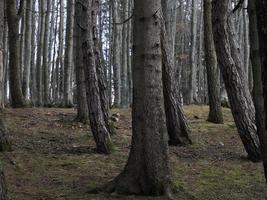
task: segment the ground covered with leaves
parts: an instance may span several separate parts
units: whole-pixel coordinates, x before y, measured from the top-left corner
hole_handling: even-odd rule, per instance
[[[24,109],[7,109],[3,111],[12,142],[12,151],[1,155],[5,170],[10,199],[15,200],[111,200],[119,199],[160,200],[165,197],[150,197],[124,196],[100,194],[90,194],[88,191],[105,184],[121,172],[127,159],[131,138],[131,121],[130,110],[122,109],[113,110],[114,113],[120,113],[119,121],[114,124],[117,134],[112,136],[114,147],[114,152],[108,156],[96,154],[93,139],[88,126],[74,121],[76,111],[72,109],[38,108],[28,108]],[[184,108],[192,130],[193,145],[186,147],[170,147],[171,164],[173,171],[173,178],[176,184],[181,189],[174,199],[186,199],[221,200],[260,200],[267,199],[267,190],[263,176],[263,171],[261,163],[253,163],[246,160],[244,151],[238,135],[229,109],[224,109],[225,124],[219,125],[213,124],[206,121],[208,110],[208,106],[189,106]]]

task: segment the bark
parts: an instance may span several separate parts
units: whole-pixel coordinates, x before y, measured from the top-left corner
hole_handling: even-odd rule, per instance
[[[208,85],[209,105],[210,109],[209,110],[208,121],[215,123],[223,123],[223,118],[220,99],[220,88],[218,72],[217,65],[217,58],[215,49],[214,44],[212,29],[212,24],[211,11],[212,7],[211,0],[204,0],[204,24],[205,56],[207,75],[208,79],[207,80]]]
[[[75,65],[76,83],[76,87],[77,95],[76,93],[77,103],[77,118],[76,116],[77,121],[83,122],[87,122],[88,120],[88,109],[86,96],[85,81],[84,71],[83,67],[82,52],[81,27],[80,29],[79,24],[77,17],[75,18],[74,29],[74,52],[75,56],[74,61]],[[79,12],[79,7],[75,5],[75,13]]]
[[[48,106],[49,104],[49,68],[48,52],[49,46],[49,32],[50,28],[51,4],[51,0],[44,0],[45,8],[45,14],[44,39],[43,53],[42,72],[42,93],[43,97],[42,97],[44,106]]]
[[[92,26],[92,19],[94,14],[95,4],[93,4],[92,0],[85,1],[79,1],[76,4],[77,7],[75,15],[76,15],[77,22],[82,30],[81,34],[82,42],[83,66],[85,71],[86,89],[88,110],[91,129],[93,134],[96,145],[97,151],[100,153],[108,154],[111,153],[111,141],[109,132],[106,126],[104,115],[102,109],[101,101],[100,96],[100,91],[98,83],[97,68],[96,60],[94,52],[94,44]]]
[[[119,11],[119,0],[114,0],[113,3],[113,50],[113,72],[114,96],[114,106],[117,107],[121,106],[121,88],[120,90],[121,84],[121,38],[122,30],[121,25],[117,24],[117,23],[121,22]]]
[[[73,32],[74,24],[75,0],[69,0],[67,6],[67,22],[66,41],[65,55],[64,66],[64,92],[64,105],[68,107],[73,105],[72,92],[72,90],[71,85],[72,87],[71,73],[73,66]]]
[[[6,7],[8,25],[9,45],[9,72],[10,84],[11,103],[12,107],[21,107],[25,106],[25,104],[23,96],[21,86],[20,75],[20,71],[19,50],[19,14],[16,8],[16,0],[9,0],[6,2],[7,9]],[[21,1],[20,4],[23,4],[23,1]],[[21,10],[20,8],[19,11]]]
[[[91,22],[94,45],[94,49],[96,69],[97,74],[99,91],[101,104],[102,111],[104,118],[105,124],[109,131],[110,131],[109,118],[109,103],[106,79],[104,71],[104,67],[101,56],[100,42],[98,36],[99,35],[97,29],[97,15],[99,11],[99,1],[95,0],[92,0],[92,7],[94,8],[92,11],[92,22]]]
[[[43,83],[42,78],[42,69],[43,59],[43,55],[44,47],[43,49],[44,44],[45,26],[45,0],[39,0],[39,10],[40,14],[39,14],[38,41],[37,57],[36,66],[36,76],[37,100],[37,104],[38,106],[42,106],[43,104],[43,100],[42,87]]]
[[[259,139],[256,133],[255,116],[255,111],[249,89],[246,83],[244,75],[242,72],[242,68],[240,60],[240,56],[237,50],[235,41],[233,40],[232,27],[229,21],[230,20],[228,10],[229,0],[216,0],[213,2],[212,19],[213,31],[214,39],[218,62],[224,81],[228,96],[232,112],[239,134],[244,146],[250,160],[257,161],[261,159],[261,155],[260,148]]]
[[[161,0],[136,0],[134,7],[134,13],[133,68],[133,108],[132,112],[133,118],[133,132],[131,150],[127,163],[122,173],[111,182],[106,189],[109,192],[116,192],[121,194],[166,195],[170,195],[172,188],[172,181],[170,178],[170,170],[168,154],[168,143],[164,107],[164,103],[162,80],[162,60],[160,40],[161,24],[159,14],[161,7]]]
[[[170,47],[172,43],[166,39],[169,38],[166,31],[165,22],[162,18],[161,25],[161,36],[162,58],[162,66],[163,70],[162,73],[163,87],[164,101],[166,118],[166,122],[169,138],[169,144],[177,146],[178,145],[186,145],[192,143],[189,137],[190,131],[188,124],[177,96],[177,92],[175,87],[174,76],[174,64],[172,51]]]
[[[32,39],[32,14],[31,9],[32,11],[32,5],[33,1],[32,0],[28,0],[26,3],[26,7],[25,28],[25,60],[24,65],[23,76],[22,89],[23,95],[28,101],[29,97],[29,85],[30,75],[31,61],[32,51],[31,53],[32,43],[31,45]]]
[[[250,30],[250,37],[251,43],[250,41],[251,49],[251,59],[253,67],[254,89],[253,91],[255,100],[254,100],[256,111],[256,120],[258,128],[258,134],[260,139],[265,177],[267,183],[267,131],[266,133],[267,127],[266,119],[267,113],[267,80],[266,76],[267,62],[267,46],[265,42],[267,41],[266,37],[267,37],[266,29],[267,27],[266,23],[267,17],[267,8],[266,1],[255,1],[249,0],[249,4]]]
[[[191,44],[190,49],[191,47],[190,56],[190,71],[189,75],[188,92],[186,99],[186,103],[188,104],[192,103],[197,102],[196,91],[196,78],[197,66],[196,59],[197,41],[197,2],[196,0],[192,0],[192,8],[191,27]]]
[[[36,95],[37,91],[36,84],[36,55],[35,57],[36,45],[36,25],[35,6],[36,0],[33,0],[32,9],[31,7],[32,12],[31,13],[32,17],[31,31],[32,29],[31,40],[31,55],[30,72],[30,77],[31,77],[29,81],[30,83],[30,93],[31,101],[35,107],[37,99]],[[27,86],[27,83],[26,84]]]
[[[4,74],[4,56],[5,52],[4,48],[4,44],[5,26],[4,11],[4,7],[5,5],[3,1],[1,2],[0,3],[0,108],[4,108],[4,97],[5,93],[4,88],[4,83],[5,79]]]

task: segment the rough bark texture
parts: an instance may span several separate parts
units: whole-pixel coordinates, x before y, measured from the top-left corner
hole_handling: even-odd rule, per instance
[[[20,74],[19,50],[19,17],[20,11],[18,14],[16,7],[16,0],[9,0],[6,2],[7,9],[6,7],[8,25],[9,45],[9,72],[10,84],[11,103],[12,107],[23,107],[25,104],[23,96],[21,87]],[[21,1],[20,4],[23,4],[23,1]],[[20,8],[19,11],[21,10]]]
[[[192,143],[189,137],[190,131],[188,124],[179,101],[178,102],[178,97],[174,81],[174,64],[169,41],[166,39],[168,38],[167,33],[165,27],[164,19],[162,17],[161,24],[161,36],[162,58],[163,68],[162,73],[164,100],[166,118],[166,122],[169,138],[169,144],[177,146],[178,145],[186,145]]]
[[[220,95],[220,89],[218,72],[217,67],[217,58],[215,49],[214,44],[212,29],[211,15],[211,11],[212,7],[211,0],[204,0],[204,31],[205,57],[207,73],[207,77],[209,101],[209,105],[210,109],[209,110],[208,121],[215,123],[223,123],[223,118],[221,106]]]
[[[100,5],[98,0],[92,0],[92,7],[94,8],[92,11],[92,29],[94,45],[94,52],[95,58],[96,68],[98,79],[98,84],[100,97],[102,112],[103,114],[106,127],[110,130],[109,119],[109,104],[107,86],[106,79],[104,71],[104,67],[101,56],[100,42],[98,37],[97,22],[97,17],[99,10]]]
[[[267,16],[267,2],[263,0],[259,0],[255,1],[249,0],[249,4],[250,28],[251,53],[251,59],[253,68],[254,82],[254,91],[253,89],[254,96],[254,100],[256,111],[256,119],[258,131],[259,138],[260,138],[262,154],[266,183],[267,181],[267,125],[266,121],[267,111],[267,80],[266,76],[267,66],[267,44],[266,46],[267,38],[267,34],[266,30],[267,26],[266,24]]]
[[[132,112],[133,120],[133,132],[131,150],[127,163],[124,170],[106,189],[110,192],[115,192],[123,194],[133,194],[156,195],[170,194],[172,185],[168,155],[168,143],[164,107],[164,103],[162,80],[162,62],[160,34],[161,28],[160,16],[161,0],[136,0],[134,7],[134,25],[133,70],[133,108]]]
[[[5,28],[4,11],[4,6],[5,6],[3,1],[1,2],[0,3],[0,108],[4,108],[4,97],[5,93],[4,88],[4,83],[5,79],[4,74],[4,50],[4,36]]]
[[[82,31],[81,35],[82,40],[83,62],[85,73],[86,87],[87,101],[89,113],[89,117],[91,129],[95,140],[98,152],[107,154],[111,153],[111,141],[108,129],[105,122],[104,115],[102,111],[99,86],[98,85],[98,79],[96,65],[96,60],[94,52],[94,46],[92,26],[92,18],[94,14],[94,5],[92,0],[76,1],[77,11],[75,14],[77,19],[77,24],[78,22]]]
[[[67,22],[66,41],[65,55],[64,66],[64,92],[64,106],[65,106],[69,107],[73,105],[72,93],[71,88],[72,82],[71,77],[71,73],[73,66],[73,36],[74,20],[75,6],[74,8],[75,2],[75,0],[69,0],[67,4]]]
[[[259,139],[256,133],[255,116],[255,111],[249,89],[244,79],[244,75],[242,72],[242,68],[235,42],[234,42],[230,23],[229,21],[231,16],[228,11],[229,0],[215,0],[213,3],[212,17],[213,31],[214,39],[218,62],[224,80],[225,86],[227,91],[232,112],[239,134],[249,158],[254,161],[257,161],[261,159],[261,155],[260,148]]]

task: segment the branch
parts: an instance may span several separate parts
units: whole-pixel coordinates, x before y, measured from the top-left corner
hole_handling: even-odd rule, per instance
[[[233,10],[232,13],[234,13],[239,9],[241,8],[244,2],[244,0],[239,0],[239,1]]]
[[[123,21],[124,22],[116,22],[112,24],[118,25],[122,25],[126,23],[132,19],[133,18],[133,14],[131,14],[131,16]]]

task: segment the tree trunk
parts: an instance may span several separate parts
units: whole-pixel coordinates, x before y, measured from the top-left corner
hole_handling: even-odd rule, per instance
[[[95,140],[98,152],[101,153],[107,154],[111,153],[111,141],[109,132],[106,126],[104,115],[102,109],[100,95],[100,90],[98,84],[97,68],[96,60],[94,52],[94,46],[92,25],[92,21],[94,13],[95,5],[91,0],[86,0],[76,4],[77,8],[75,13],[77,21],[82,29],[81,37],[82,41],[83,60],[83,64],[85,72],[86,87],[87,97],[88,110],[91,129]]]
[[[207,75],[208,79],[207,80],[208,85],[209,105],[210,109],[209,110],[208,121],[215,123],[223,123],[223,118],[220,99],[220,90],[219,77],[217,73],[218,72],[217,65],[217,58],[215,49],[214,44],[212,29],[212,24],[211,11],[212,7],[211,0],[204,0],[204,24],[205,56]]]
[[[12,107],[21,107],[25,106],[25,104],[22,92],[21,85],[20,77],[19,54],[19,16],[20,12],[18,13],[17,14],[16,4],[16,0],[8,0],[6,3],[7,8],[6,8],[8,24],[9,36],[9,55],[10,53],[9,60],[9,75],[10,81],[9,86],[10,84],[11,103]],[[23,0],[19,3],[23,5]],[[20,8],[19,11],[21,10]]]
[[[51,4],[51,0],[44,0],[46,5],[45,14],[45,26],[44,37],[43,56],[43,61],[42,70],[43,68],[42,76],[43,74],[42,81],[43,98],[43,102],[45,106],[48,106],[49,104],[49,68],[48,52],[49,46],[49,36],[50,24]]]
[[[85,80],[82,56],[83,58],[82,51],[81,29],[79,26],[79,22],[77,17],[75,17],[74,30],[74,53],[75,57],[74,59],[75,64],[76,84],[77,111],[77,115],[76,120],[82,122],[87,122],[88,120],[88,116],[89,116],[87,103],[86,94],[85,84]],[[80,12],[79,7],[75,5],[75,13]]]
[[[267,131],[266,133],[267,127],[267,123],[266,119],[267,113],[267,80],[266,76],[267,64],[267,45],[263,42],[267,42],[267,35],[266,31],[267,25],[266,26],[267,14],[267,8],[266,1],[259,0],[255,1],[253,0],[249,0],[249,5],[248,5],[250,21],[250,31],[251,59],[253,68],[254,88],[253,87],[254,100],[256,111],[256,119],[258,131],[259,138],[260,138],[262,154],[263,162],[264,169],[266,182],[267,182]]]
[[[121,35],[122,33],[121,26],[122,25],[116,24],[120,22],[120,9],[119,11],[120,5],[120,1],[118,0],[114,0],[113,3],[113,74],[114,94],[114,106],[117,107],[121,106],[121,59]]]
[[[64,66],[64,92],[64,106],[65,106],[69,107],[73,105],[72,92],[72,87],[71,89],[72,82],[71,77],[71,73],[73,66],[73,32],[74,24],[75,0],[69,0],[67,6],[67,22],[66,41],[65,55]]]
[[[161,22],[161,39],[163,71],[162,77],[163,83],[164,104],[165,106],[166,122],[169,138],[169,144],[177,146],[178,145],[186,145],[192,143],[189,137],[190,131],[184,114],[181,106],[178,100],[178,93],[175,87],[174,76],[174,55],[171,46],[174,42],[166,40],[171,36],[167,35],[166,28],[165,29],[166,24],[163,19]]]
[[[213,3],[212,17],[213,27],[213,31],[214,39],[218,62],[224,80],[225,86],[227,91],[232,112],[239,134],[244,146],[250,160],[257,161],[261,159],[261,155],[260,148],[259,139],[256,133],[255,116],[255,111],[249,89],[247,83],[244,78],[244,74],[242,72],[242,68],[240,60],[240,56],[238,53],[235,42],[234,42],[231,28],[232,27],[229,21],[228,10],[229,0],[215,0]]]
[[[121,194],[170,195],[172,188],[172,182],[170,178],[170,169],[168,155],[168,143],[164,107],[164,103],[162,80],[162,68],[161,41],[160,37],[161,27],[160,15],[161,4],[161,0],[136,0],[134,7],[134,30],[133,69],[133,108],[132,112],[133,118],[133,132],[131,150],[127,163],[123,172],[111,182],[107,188],[108,192],[116,192]]]
[[[42,84],[42,72],[43,56],[43,52],[45,29],[45,0],[39,0],[39,12],[40,12],[39,16],[38,35],[39,33],[38,40],[37,58],[36,67],[36,77],[37,95],[37,104],[38,106],[42,106],[43,105]]]

